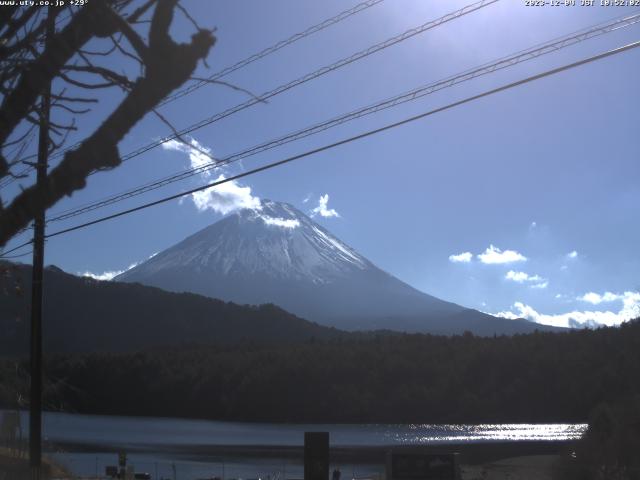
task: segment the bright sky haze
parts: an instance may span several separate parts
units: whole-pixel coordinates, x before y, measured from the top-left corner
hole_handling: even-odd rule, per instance
[[[640,104],[640,49],[635,49],[475,101],[408,124],[235,182],[49,240],[44,261],[71,273],[119,272],[168,247],[240,207],[256,208],[262,198],[289,202],[309,215],[384,270],[430,295],[486,312],[564,326],[614,325],[640,314],[640,141],[638,111]],[[50,209],[48,216],[210,161],[202,152],[218,158],[598,23],[636,12],[626,7],[567,7],[528,7],[523,0],[502,0],[348,65],[190,134],[193,149],[173,140],[112,170],[91,176],[86,188]],[[640,39],[639,23],[366,117],[135,198],[46,227],[51,232],[294,155]],[[258,95],[377,43],[472,3],[468,1],[386,0],[220,79]],[[182,4],[203,27],[216,27],[217,42],[198,76],[207,76],[359,3],[355,1],[192,2]],[[212,83],[159,109],[179,129],[252,98],[247,92]],[[119,146],[122,155],[171,132],[156,116],[148,115]],[[92,130],[123,94],[115,90],[100,93],[101,104],[82,119],[80,132],[70,144]],[[195,28],[177,12],[173,28],[175,37],[187,40]],[[124,60],[114,58],[114,70],[133,68]],[[14,238],[7,249],[29,239],[27,234]]]

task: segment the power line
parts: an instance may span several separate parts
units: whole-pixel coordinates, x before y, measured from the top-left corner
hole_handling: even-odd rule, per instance
[[[0,253],[0,260],[6,258],[12,258],[7,256],[9,254],[33,243],[33,239],[23,243],[11,249],[4,251]]]
[[[298,86],[369,56],[415,36],[429,30],[495,3],[500,0],[481,0],[411,29],[335,62],[330,65],[323,67],[262,94],[215,114],[177,132],[150,143],[122,156],[122,162],[127,161],[172,140],[191,133],[197,130],[278,95]]]
[[[35,168],[31,166],[28,166],[13,176],[9,175],[3,178],[0,182],[0,189],[6,188],[9,185],[20,178],[24,177],[32,171]],[[24,158],[20,161],[23,162],[29,160],[35,157],[37,155],[31,155]]]
[[[280,86],[257,97],[253,98],[229,108],[175,133],[141,147],[121,157],[122,163],[143,154],[163,144],[181,137],[206,126],[273,97],[325,74],[352,63],[410,38],[416,35],[495,3],[500,0],[481,0],[456,10],[434,20],[427,22],[388,39],[335,62]]]
[[[22,254],[10,255],[4,255],[0,256],[0,260],[13,259],[24,257],[30,255],[32,255],[33,251],[34,250],[31,250],[27,252]]]
[[[313,34],[323,30],[373,6],[384,0],[367,0],[337,14],[314,25],[299,33],[297,33],[231,65],[209,76],[207,80],[202,80],[195,84],[180,90],[165,98],[159,105],[164,105],[189,94],[207,84],[240,69],[281,49]],[[52,158],[58,157],[78,146],[79,142],[49,156]],[[8,177],[0,182],[0,189],[4,188],[17,179],[14,177]],[[16,177],[20,177],[29,173],[34,168],[30,166],[22,170]],[[73,15],[69,14],[63,19],[58,19],[56,23],[69,18]],[[23,161],[35,158],[36,155],[32,155],[23,159]]]
[[[163,105],[185,96],[202,87],[210,83],[250,64],[302,39],[350,17],[379,3],[384,0],[368,0],[338,14],[289,37],[248,57],[218,71],[207,78],[207,80],[202,80],[195,84],[177,91],[173,94],[165,98],[159,105]]]
[[[77,230],[154,206],[200,191],[215,187],[228,182],[236,180],[264,171],[325,151],[398,127],[482,98],[568,70],[587,64],[639,47],[640,40],[630,44],[611,50],[522,79],[446,105],[372,130],[296,155],[238,174],[232,177],[214,182],[129,209],[78,225],[54,232],[45,236],[48,238],[57,236]]]
[[[541,56],[612,31],[640,22],[640,12],[633,15],[618,18],[592,26],[515,53],[492,62],[465,71],[362,108],[332,119],[260,144],[212,162],[179,172],[121,193],[77,207],[62,211],[50,218],[51,222],[64,220],[152,191],[170,184],[243,159],[265,151],[320,132],[362,117],[415,100],[440,90]]]
[[[122,162],[127,161],[172,140],[174,140],[206,126],[266,100],[337,69],[401,42],[421,33],[495,3],[500,0],[480,0],[433,20],[408,30],[398,35],[353,54],[329,65],[307,74],[261,95],[229,108],[175,133],[141,147],[121,157]],[[90,175],[98,172],[94,171]]]
[[[9,185],[20,178],[30,173],[35,167],[29,165],[22,170],[18,173],[13,176],[8,175],[0,180],[0,189],[6,188]],[[56,18],[55,24],[56,26],[67,20],[73,16],[73,12],[67,14],[67,15]],[[49,158],[54,158],[67,151],[76,147],[79,143],[73,145],[56,154],[55,153],[50,155]],[[20,160],[20,162],[24,162],[36,158],[38,154],[33,154],[25,157]]]

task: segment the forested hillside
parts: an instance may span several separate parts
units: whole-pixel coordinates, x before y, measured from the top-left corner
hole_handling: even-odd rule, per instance
[[[49,382],[47,401],[51,407],[86,413],[169,416],[261,421],[334,422],[584,422],[593,407],[604,401],[614,401],[640,392],[640,322],[636,320],[621,327],[559,333],[540,333],[492,338],[475,337],[469,334],[451,337],[424,335],[390,335],[358,340],[309,341],[303,344],[280,346],[197,347],[185,349],[159,349],[132,354],[97,354],[49,358],[45,368]],[[5,361],[2,365],[3,402],[7,404],[17,389],[15,362]],[[19,368],[25,372],[26,362]]]
[[[312,338],[330,338],[343,334],[337,330],[306,321],[273,305],[249,306],[225,302],[189,293],[174,293],[142,285],[102,281],[71,275],[52,266],[45,269],[45,278],[43,336],[45,353],[116,352],[133,351],[162,345],[205,344],[225,344],[252,341],[264,343],[277,342],[302,341]],[[29,348],[30,266],[0,262],[0,356],[26,355]]]

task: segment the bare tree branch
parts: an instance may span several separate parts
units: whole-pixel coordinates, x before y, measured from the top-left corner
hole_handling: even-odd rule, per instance
[[[7,28],[19,6],[15,5],[8,5],[1,9],[0,10],[0,32]]]
[[[215,158],[211,154],[200,147],[196,143],[190,142],[182,136],[180,132],[173,125],[167,118],[156,109],[154,107],[153,113],[166,125],[170,128],[176,140],[190,148],[195,150],[208,158],[213,162],[217,162],[219,160]]]
[[[183,6],[178,2],[176,5],[177,7],[196,29],[197,30],[202,30],[202,29],[197,22]]]
[[[52,94],[52,98],[59,100],[70,102],[87,103],[98,103],[98,100],[93,98],[75,97],[70,97],[62,95],[56,95]]]
[[[91,51],[83,49],[80,49],[79,52],[80,53],[84,55],[91,56],[108,56],[112,54],[116,49],[117,48],[114,44],[111,48],[103,52],[95,51]]]
[[[85,114],[91,111],[91,109],[74,109],[64,104],[60,103],[53,103],[50,108],[59,108],[76,115]]]
[[[92,64],[87,66],[68,65],[63,68],[66,70],[70,70],[95,74],[100,76],[107,80],[132,88],[135,82],[131,80],[127,77],[104,67],[96,66]]]
[[[0,144],[3,144],[17,125],[27,114],[45,87],[78,50],[83,45],[93,36],[108,30],[109,26],[109,17],[104,14],[105,10],[112,11],[105,5],[104,0],[94,0],[78,11],[64,30],[53,37],[42,55],[35,61],[31,67],[22,74],[20,80],[10,94],[4,97],[0,109]],[[6,174],[7,166],[4,158],[0,158],[0,177]]]
[[[157,106],[161,100],[189,79],[201,59],[205,58],[216,40],[211,31],[201,30],[194,34],[189,44],[178,44],[168,35],[176,0],[157,0],[150,29],[148,46],[145,45],[145,71],[143,76],[135,81],[129,92],[119,105],[98,128],[75,149],[67,152],[62,160],[51,172],[42,186],[33,185],[15,197],[11,204],[0,212],[0,246],[4,246],[11,237],[22,228],[26,227],[39,209],[49,208],[62,198],[84,187],[88,175],[95,171],[114,168],[121,163],[117,145],[136,123]],[[108,17],[106,24],[116,23],[119,28],[131,27],[115,11],[108,7],[101,11],[102,17]],[[57,70],[61,70],[66,60],[58,65]],[[78,15],[89,10],[84,8]]]
[[[15,37],[19,29],[26,25],[30,18],[37,13],[39,9],[35,5],[24,10],[24,13],[16,19],[10,18],[8,22],[8,26],[6,30],[0,35],[0,39],[7,41]]]
[[[232,89],[246,94],[256,100],[262,103],[268,104],[268,101],[256,95],[250,91],[246,89],[225,81],[196,77],[191,77],[192,80],[225,86]]]
[[[73,79],[64,73],[60,72],[59,75],[64,81],[70,84],[81,88],[88,89],[97,89],[108,88],[118,86],[118,84],[112,81],[105,82],[96,84],[92,84],[80,81]]]
[[[124,36],[136,52],[145,65],[147,62],[148,48],[144,41],[127,21],[115,12],[112,12],[112,19],[117,25],[118,29]]]
[[[32,132],[35,127],[33,125],[29,127],[29,128],[25,133],[16,139],[11,141],[9,141],[2,145],[2,149],[6,148],[13,145],[17,144],[21,142]]]
[[[115,38],[112,34],[111,39],[115,48],[121,53],[126,56],[134,60],[140,64],[142,68],[144,64],[143,60],[135,55],[129,52],[121,46],[120,40]]]
[[[126,17],[127,22],[132,24],[138,22],[139,18],[146,13],[149,9],[157,0],[148,0],[147,2],[133,12],[130,16]]]

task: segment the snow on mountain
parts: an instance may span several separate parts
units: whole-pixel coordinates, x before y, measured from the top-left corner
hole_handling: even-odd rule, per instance
[[[174,268],[188,268],[198,272],[211,271],[223,276],[262,274],[276,278],[317,283],[325,283],[346,275],[353,270],[361,270],[374,267],[366,259],[318,225],[305,215],[290,205],[263,200],[261,210],[247,209],[239,210],[220,221],[206,228],[130,271],[120,276],[117,280],[128,280],[135,277],[152,275],[161,271]]]
[[[243,304],[273,303],[303,318],[344,329],[367,329],[384,328],[408,331],[427,331],[437,333],[461,332],[467,329],[480,333],[502,333],[506,330],[531,331],[534,325],[527,322],[519,329],[520,321],[498,319],[436,298],[419,291],[378,268],[368,260],[290,204],[262,199],[260,208],[239,210],[200,231],[117,277],[116,281],[137,282],[177,292],[186,291]]]

